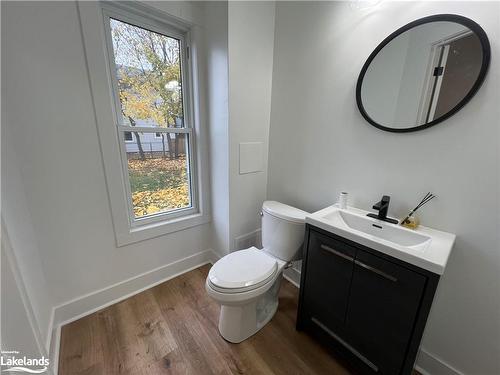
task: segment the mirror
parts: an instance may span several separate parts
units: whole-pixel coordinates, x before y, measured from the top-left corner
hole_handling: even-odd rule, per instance
[[[423,129],[439,123],[454,114],[468,102],[481,86],[489,66],[490,48],[486,33],[477,23],[465,17],[454,15],[436,15],[417,20],[397,30],[383,41],[371,54],[364,65],[358,79],[356,91],[356,99],[360,112],[369,123],[383,130],[395,132],[409,132]]]

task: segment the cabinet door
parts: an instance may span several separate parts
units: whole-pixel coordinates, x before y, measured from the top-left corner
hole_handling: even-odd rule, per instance
[[[346,326],[350,333],[353,344],[377,369],[378,374],[399,374],[404,360],[419,308],[426,281],[426,277],[420,274],[360,250],[357,254],[354,269],[349,303],[346,320]]]
[[[304,296],[305,306],[308,315],[331,329],[341,328],[344,324],[350,285],[351,281],[354,264],[354,258],[356,249],[311,230],[308,245]]]

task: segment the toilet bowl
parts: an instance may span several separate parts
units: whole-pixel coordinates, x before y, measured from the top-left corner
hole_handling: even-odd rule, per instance
[[[213,265],[206,280],[206,289],[208,294],[221,305],[219,320],[219,333],[229,342],[238,343],[253,335],[272,319],[278,307],[278,295],[284,268],[290,261],[298,259],[304,235],[304,223],[306,212],[290,206],[274,201],[265,201],[262,207],[262,236],[263,250],[253,247],[233,252],[223,257]]]

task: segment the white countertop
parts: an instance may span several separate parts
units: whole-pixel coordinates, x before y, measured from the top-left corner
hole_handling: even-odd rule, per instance
[[[365,216],[369,212],[357,208],[349,207],[345,210],[341,210],[337,205],[334,205],[313,213],[306,216],[306,223],[313,225],[317,227],[388,255],[408,263],[440,275],[443,274],[456,237],[455,234],[445,232],[423,226],[420,226],[416,229],[409,229],[396,224],[389,223]],[[360,230],[355,229],[346,224],[339,212],[336,211],[344,211],[361,219],[366,220],[374,226],[381,227],[390,231],[396,230],[403,236],[411,233],[405,233],[404,231],[420,234],[431,239],[419,245],[413,246],[404,246],[395,242],[372,235]]]

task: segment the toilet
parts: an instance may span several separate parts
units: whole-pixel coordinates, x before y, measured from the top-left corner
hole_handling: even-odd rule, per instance
[[[262,238],[263,250],[254,247],[230,253],[219,260],[210,269],[206,282],[206,289],[208,294],[221,305],[218,329],[223,338],[232,343],[239,343],[256,333],[272,319],[278,307],[278,294],[284,268],[293,260],[300,259],[304,233],[305,217],[308,213],[299,209],[274,201],[264,201],[262,208]]]

